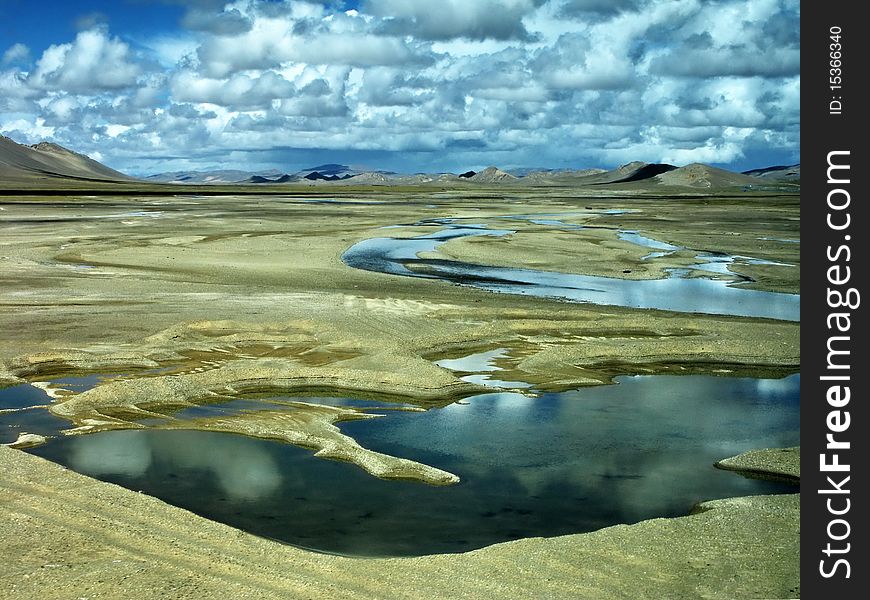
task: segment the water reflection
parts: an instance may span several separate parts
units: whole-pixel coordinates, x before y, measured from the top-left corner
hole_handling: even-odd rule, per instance
[[[748,479],[712,468],[714,461],[753,448],[797,445],[799,438],[799,374],[777,380],[699,376],[657,376],[619,377],[617,385],[594,387],[532,398],[513,392],[485,394],[428,413],[389,412],[381,419],[341,423],[341,429],[366,447],[436,466],[461,475],[461,484],[438,488],[414,482],[377,480],[350,464],[312,459],[310,451],[276,442],[203,431],[119,431],[55,440],[31,451],[83,472],[152,494],[169,502],[254,533],[321,550],[360,555],[409,555],[462,551],[521,537],[561,535],[656,517],[685,515],[698,500],[798,490],[792,486]]]
[[[754,448],[796,445],[799,431],[799,374],[779,380],[693,376],[642,376],[617,378],[618,384],[529,398],[515,393],[486,394],[472,398],[469,405],[452,405],[412,421],[403,415],[376,423],[349,423],[343,428],[365,445],[384,452],[398,452],[415,459],[435,452],[462,458],[465,469],[459,472],[463,478],[480,477],[498,468],[509,469],[528,496],[542,495],[555,484],[585,490],[584,495],[610,505],[629,521],[649,517],[651,507],[699,499],[699,478],[709,493],[722,494],[725,488],[743,482],[720,479],[708,466],[720,458]]]
[[[206,471],[211,473],[223,492],[233,499],[250,501],[262,498],[275,492],[283,479],[277,464],[269,452],[249,443],[246,439],[232,435],[198,436],[193,444],[189,436],[169,435],[154,436],[154,432],[138,431],[115,431],[74,439],[68,451],[70,465],[74,470],[97,477],[116,476],[133,479],[145,476],[151,469],[158,472],[177,472]]]
[[[35,386],[25,383],[0,389],[0,410],[9,409],[17,409],[34,406],[51,404],[51,400],[46,391]]]
[[[507,389],[530,388],[532,384],[520,381],[509,381],[493,378],[492,373],[503,369],[494,364],[495,360],[508,356],[508,351],[505,347],[473,354],[464,357],[453,359],[444,359],[434,362],[439,366],[450,370],[471,373],[460,377],[461,380],[487,387]]]
[[[408,264],[424,265],[429,272],[447,279],[493,291],[557,298],[590,303],[648,309],[657,309],[685,312],[758,317],[797,321],[800,317],[800,296],[795,294],[774,293],[729,286],[727,282],[700,278],[686,279],[677,277],[649,280],[632,280],[520,269],[513,269],[466,264],[452,261],[429,261],[421,259]]]
[[[151,464],[152,460],[152,453],[150,443],[140,435],[121,435],[117,432],[108,432],[102,435],[86,439],[76,439],[70,450],[70,464],[74,470],[98,477],[106,475],[122,475],[128,477],[135,477],[143,475]]]

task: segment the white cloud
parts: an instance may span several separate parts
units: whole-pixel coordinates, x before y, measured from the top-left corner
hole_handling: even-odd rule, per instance
[[[110,137],[114,138],[130,130],[131,128],[125,125],[111,124],[106,127],[107,135]]]
[[[266,71],[254,78],[239,73],[227,79],[205,78],[191,71],[183,71],[176,74],[171,83],[172,99],[179,102],[208,103],[245,110],[269,107],[273,100],[292,96],[295,92],[294,85],[273,71]]]
[[[118,89],[134,85],[141,70],[137,64],[132,62],[128,45],[115,38],[111,38],[101,29],[80,32],[72,43],[50,46],[37,62],[35,70],[29,79],[32,86],[47,89],[61,89],[69,91],[84,92]]]
[[[32,89],[27,83],[27,79],[26,74],[16,70],[8,70],[10,71],[0,72],[0,90],[2,90],[2,95],[0,95],[0,108],[5,104],[11,104],[14,100],[22,101],[41,96],[40,91]],[[28,103],[16,102],[19,108],[26,107]],[[8,106],[3,109],[7,111],[12,111],[17,110]]]
[[[164,166],[171,156],[185,156],[184,165],[217,164],[231,156],[244,162],[278,160],[285,148],[374,153],[416,169],[490,164],[550,166],[607,166],[631,160],[727,162],[772,148],[797,150],[800,128],[799,3],[794,0],[445,0],[441,2],[369,1],[356,10],[336,12],[339,3],[238,1],[196,3],[181,22],[185,29],[124,42],[101,26],[49,47],[31,67],[21,44],[7,48],[0,74],[0,125],[8,130],[11,122],[23,136],[50,135],[84,153],[100,148],[116,167],[138,169],[149,156]]]
[[[50,137],[54,136],[56,129],[45,125],[45,119],[41,118],[37,118],[32,121],[22,118],[11,120],[0,125],[0,129],[4,134],[17,140],[27,143],[36,143]]]
[[[198,56],[206,75],[213,77],[224,77],[235,72],[254,69],[277,68],[284,63],[291,62],[307,64],[342,65],[366,67],[380,65],[406,65],[432,62],[425,47],[419,44],[410,44],[408,40],[390,36],[381,36],[367,31],[356,31],[347,27],[347,21],[362,21],[350,17],[337,21],[319,22],[310,30],[300,34],[295,31],[297,24],[286,18],[256,18],[250,31],[241,35],[227,36],[215,36],[208,39],[198,48]]]
[[[61,121],[68,121],[72,116],[74,111],[79,108],[79,105],[75,98],[66,95],[54,98],[46,105],[46,109]]]

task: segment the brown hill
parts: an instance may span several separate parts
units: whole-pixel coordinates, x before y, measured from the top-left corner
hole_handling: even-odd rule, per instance
[[[654,164],[638,161],[633,161],[611,170],[606,171],[598,170],[591,172],[577,182],[584,184],[606,184],[630,181],[650,168]]]
[[[584,183],[590,177],[597,176],[607,172],[603,169],[591,168],[590,169],[574,170],[544,171],[534,171],[529,173],[522,178],[523,183],[544,185],[548,184],[559,185],[566,185]]]
[[[655,176],[650,180],[664,185],[684,187],[703,188],[718,188],[740,186],[763,185],[764,181],[758,178],[717,168],[699,163],[693,163]]]
[[[71,151],[56,144],[44,142],[31,146],[20,144],[0,134],[0,183],[29,183],[60,178],[90,181],[132,181],[133,179],[98,162],[84,155]]]
[[[479,183],[497,183],[514,182],[518,180],[518,178],[493,166],[490,166],[467,179]]]

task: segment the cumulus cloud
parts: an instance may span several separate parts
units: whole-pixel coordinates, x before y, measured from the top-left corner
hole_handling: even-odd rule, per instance
[[[73,43],[51,45],[37,62],[35,70],[30,79],[32,86],[47,89],[60,89],[77,92],[85,92],[95,90],[117,89],[134,85],[137,77],[141,72],[140,68],[132,59],[129,46],[118,39],[110,37],[102,28],[79,32]]]
[[[349,68],[340,66],[332,66],[324,69],[308,68],[299,75],[296,82],[300,86],[298,94],[294,97],[282,99],[277,108],[277,112],[281,115],[300,117],[341,117],[349,114],[349,108],[346,97],[346,84],[349,73]]]
[[[431,95],[431,88],[435,85],[432,81],[414,75],[409,76],[401,69],[385,67],[378,67],[365,70],[356,98],[360,102],[370,105],[379,106],[412,106],[419,104]]]
[[[215,36],[207,38],[197,50],[198,59],[206,75],[213,77],[222,77],[237,71],[255,69],[266,69],[276,67],[289,56],[292,46],[291,39],[292,23],[281,19],[258,19],[253,25],[251,30],[242,35],[229,37],[225,36]]]
[[[326,25],[303,29],[302,35],[296,32],[298,22],[282,18],[257,18],[247,33],[236,36],[213,36],[198,48],[198,58],[208,76],[219,77],[243,70],[275,68],[287,62],[321,65],[343,65],[365,67],[384,65],[400,65],[405,67],[433,62],[423,46],[398,37],[376,35],[370,32],[354,30],[328,21]]]
[[[800,70],[800,49],[778,48],[769,50],[760,56],[757,49],[746,45],[736,47],[697,49],[692,52],[692,60],[685,60],[687,48],[681,48],[653,60],[650,66],[650,72],[654,74],[706,78],[722,76],[740,76],[744,77],[763,76],[780,77],[797,75]]]
[[[755,77],[781,77],[798,76],[800,68],[800,35],[799,16],[793,3],[787,1],[784,5],[766,0],[748,5],[737,2],[705,5],[689,16],[670,44],[649,52],[645,58],[650,73],[665,76],[709,78],[724,76]]]
[[[269,107],[273,100],[292,96],[295,92],[294,85],[273,71],[266,71],[254,78],[239,73],[227,79],[215,79],[202,77],[191,71],[182,71],[174,77],[170,88],[174,100],[181,102],[208,103],[229,107],[239,110],[248,110]]]
[[[169,0],[185,7],[179,29],[133,40],[101,25],[80,32],[71,40],[58,40],[31,63],[27,48],[19,42],[5,50],[0,68],[0,129],[32,139],[44,133],[83,152],[101,151],[113,166],[138,172],[159,167],[209,165],[238,159],[238,166],[291,168],[280,159],[307,151],[323,158],[334,152],[375,156],[374,164],[399,170],[461,169],[487,165],[575,167],[610,166],[632,160],[732,163],[746,156],[775,152],[797,156],[800,136],[799,3],[795,0],[458,0],[425,3],[394,0],[370,0],[349,11],[342,2]]]

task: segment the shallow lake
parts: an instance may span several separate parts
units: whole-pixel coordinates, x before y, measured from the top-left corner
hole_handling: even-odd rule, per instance
[[[144,492],[205,516],[260,535],[316,550],[366,556],[405,555],[464,551],[511,539],[582,532],[654,517],[685,515],[698,501],[732,496],[798,491],[796,486],[749,479],[713,468],[714,461],[754,448],[791,446],[799,443],[799,374],[779,380],[704,376],[620,376],[615,384],[531,397],[513,392],[485,393],[427,413],[386,411],[383,418],[339,424],[342,430],[370,449],[420,461],[455,473],[462,478],[458,486],[434,487],[411,481],[385,481],[374,478],[353,465],[314,458],[307,449],[219,432],[132,430],[59,438],[29,451],[86,474]]]

